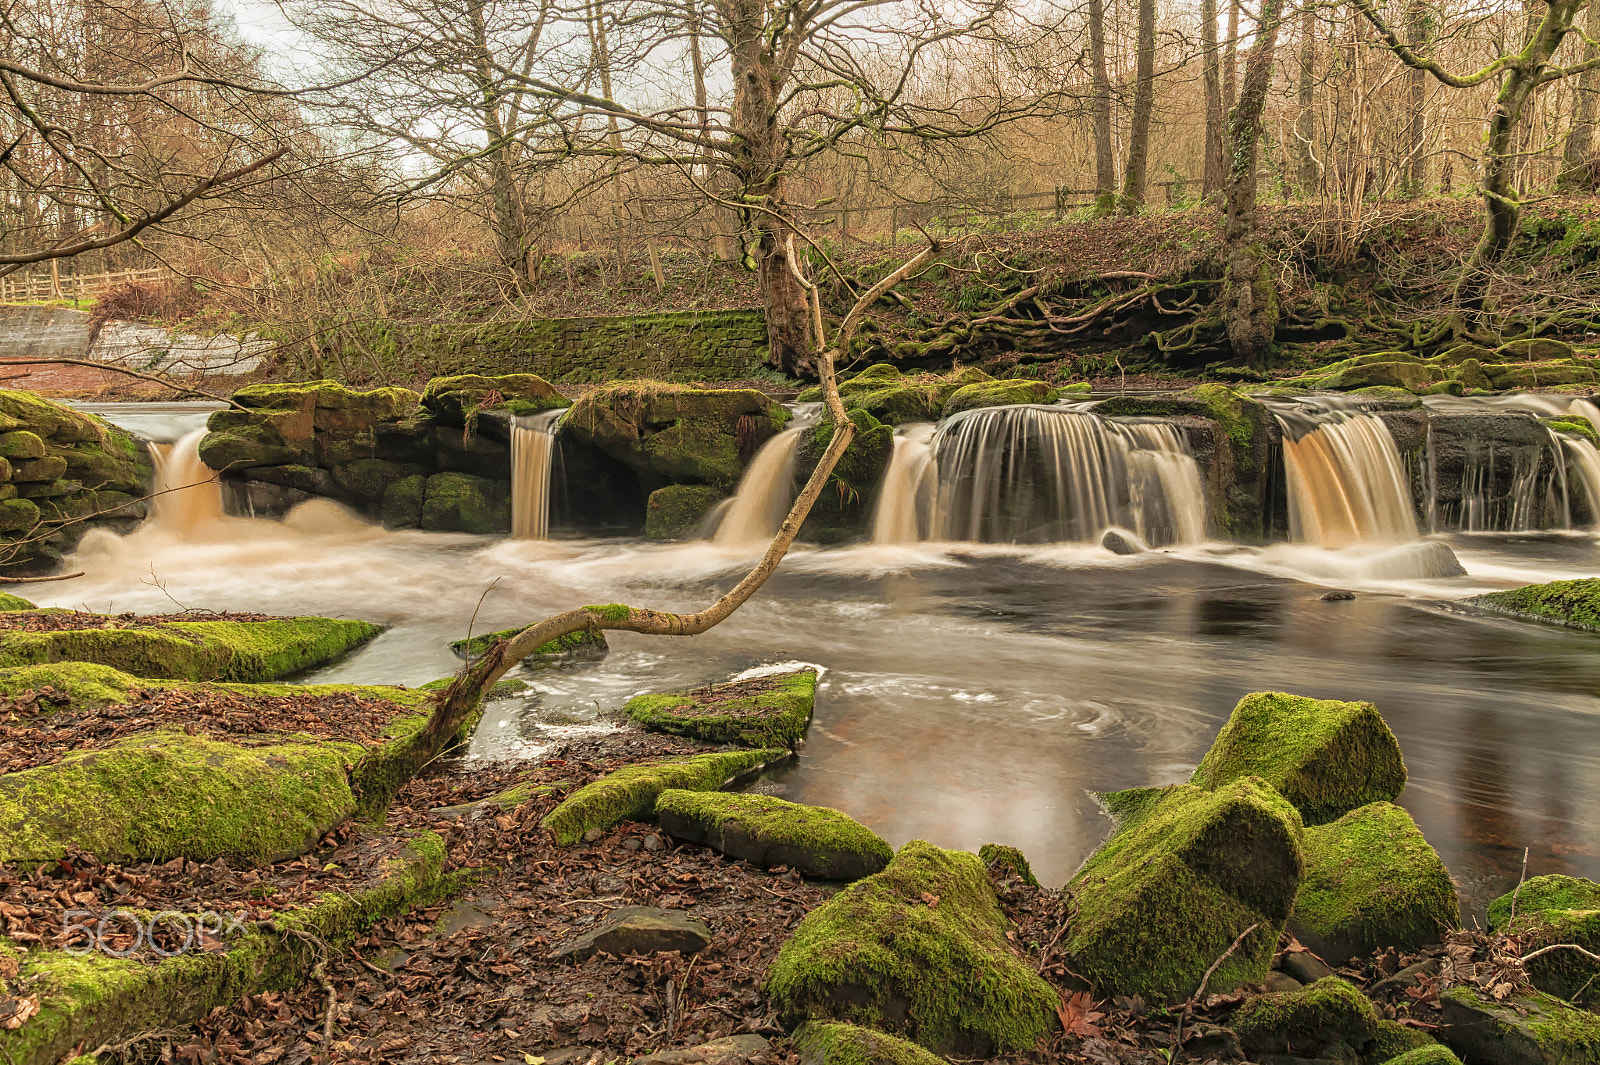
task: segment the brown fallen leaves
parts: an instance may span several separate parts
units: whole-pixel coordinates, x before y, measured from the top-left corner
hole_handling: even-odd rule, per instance
[[[1057,1007],[1057,1013],[1066,1034],[1081,1039],[1098,1038],[1102,1033],[1096,1022],[1104,1018],[1105,1014],[1095,1009],[1096,1004],[1089,992],[1079,992],[1063,996],[1061,1005]]]

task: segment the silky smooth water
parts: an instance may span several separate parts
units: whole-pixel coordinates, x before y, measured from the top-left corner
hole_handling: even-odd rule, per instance
[[[1435,544],[1333,551],[1293,543],[1258,549],[1213,542],[1122,559],[1091,545],[882,544],[825,550],[798,547],[767,586],[728,622],[694,639],[615,634],[606,660],[571,670],[529,673],[535,696],[490,707],[472,748],[477,757],[537,755],[568,737],[598,730],[631,694],[715,681],[760,664],[808,661],[826,669],[808,742],[798,760],[756,786],[847,811],[898,844],[913,837],[971,850],[990,840],[1021,846],[1046,883],[1063,883],[1108,828],[1091,792],[1185,780],[1240,696],[1262,688],[1376,703],[1400,738],[1412,778],[1404,799],[1476,908],[1515,883],[1524,846],[1532,849],[1529,871],[1600,876],[1600,636],[1469,614],[1448,600],[1513,584],[1596,573],[1600,550],[1590,535],[1539,537],[1459,537],[1452,541],[1470,576],[1431,578]],[[756,550],[704,542],[666,545],[627,540],[523,541],[375,529],[317,501],[280,523],[224,518],[201,530],[148,525],[126,538],[92,532],[72,562],[86,577],[17,589],[40,604],[118,611],[196,607],[368,618],[390,627],[373,643],[315,675],[317,680],[420,684],[457,668],[446,643],[467,634],[480,596],[494,582],[475,623],[479,633],[531,620],[579,603],[617,601],[677,611],[702,606],[743,575]],[[1320,602],[1328,586],[1358,589],[1354,602]]]

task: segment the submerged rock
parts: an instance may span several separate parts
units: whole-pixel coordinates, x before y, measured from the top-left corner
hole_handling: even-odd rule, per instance
[[[769,675],[679,692],[640,695],[630,699],[623,709],[626,716],[650,730],[688,737],[715,744],[735,744],[748,747],[795,747],[802,741],[812,714],[818,673],[808,668],[789,673]]]
[[[672,951],[688,954],[697,953],[712,943],[711,930],[706,924],[680,911],[649,907],[619,907],[593,929],[555,948],[551,953],[552,957],[584,961],[598,952],[632,956]]]
[[[1207,989],[1217,993],[1263,980],[1304,871],[1301,817],[1288,802],[1259,779],[1243,777],[1209,791],[1188,784],[1120,792],[1101,796],[1119,825],[1112,836],[1087,860],[1068,885],[1080,909],[1064,944],[1073,968],[1104,995],[1140,995],[1152,1003],[1182,1002],[1195,990],[1207,968],[1253,924],[1256,928],[1213,975]]]
[[[1100,546],[1116,555],[1129,556],[1149,552],[1149,546],[1136,534],[1124,529],[1109,528],[1101,535]]]
[[[1337,962],[1364,957],[1376,948],[1392,946],[1406,952],[1439,940],[1443,931],[1460,926],[1459,904],[1447,870],[1406,810],[1385,801],[1361,807],[1326,825],[1307,827],[1304,838],[1306,870],[1287,929],[1301,942],[1325,958]]]
[[[1423,542],[1399,546],[1379,553],[1365,560],[1363,568],[1369,578],[1384,580],[1431,579],[1464,576],[1468,573],[1449,545],[1436,542]]]
[[[712,510],[727,497],[721,489],[703,485],[669,485],[651,492],[646,505],[645,536],[652,539],[681,539],[693,537],[699,530]]]
[[[703,845],[759,867],[788,866],[809,878],[839,881],[855,881],[884,869],[895,853],[880,837],[847,815],[828,808],[793,803],[767,795],[667,790],[660,794],[654,809],[663,829],[674,838]]]
[[[1375,707],[1368,703],[1319,700],[1276,692],[1259,692],[1244,696],[1193,774],[1191,783],[1211,789],[1245,777],[1258,776],[1293,803],[1308,826],[1328,823],[1367,803],[1396,800],[1406,784],[1406,772],[1398,743]]]
[[[1372,1003],[1351,984],[1337,977],[1328,977],[1298,991],[1265,994],[1249,1002],[1235,1012],[1230,1022],[1247,1056],[1254,1058],[1268,1053],[1334,1061],[1360,1060],[1366,1047],[1378,1037],[1380,1017]]]
[[[799,1028],[792,1037],[794,1048],[799,1052],[801,1065],[945,1065],[945,1061],[914,1043],[884,1033],[842,1022],[811,1021]]]
[[[943,850],[917,839],[903,846],[886,869],[840,892],[804,918],[770,967],[766,989],[786,1026],[808,1021],[848,1020],[877,1027],[941,1054],[971,1058],[1034,1049],[1056,1028],[1059,994],[1014,952],[1005,936],[1010,924],[1000,908],[981,859],[972,854]]]
[[[1587,631],[1600,632],[1600,578],[1573,579],[1478,595],[1464,601],[1485,610],[1531,620],[1545,621]]]
[[[788,750],[773,749],[704,754],[683,759],[648,763],[624,767],[577,790],[544,818],[542,825],[553,833],[558,844],[567,847],[583,839],[589,832],[601,833],[625,820],[653,820],[656,803],[661,793],[670,789],[713,791],[739,777],[790,755]]]
[[[1573,1065],[1600,1061],[1600,1016],[1565,1004],[1541,992],[1519,993],[1506,1002],[1497,1002],[1471,986],[1457,986],[1439,993],[1445,1025],[1439,1038],[1464,1061],[1476,1065]]]

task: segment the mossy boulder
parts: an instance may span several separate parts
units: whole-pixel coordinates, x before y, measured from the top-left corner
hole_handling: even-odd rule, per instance
[[[42,521],[42,514],[39,504],[32,500],[12,498],[0,501],[0,532],[18,532],[32,529]]]
[[[1214,789],[1243,778],[1259,777],[1291,801],[1307,825],[1326,824],[1367,803],[1396,800],[1408,779],[1397,740],[1376,709],[1369,703],[1319,700],[1277,692],[1257,692],[1243,697],[1192,775],[1191,784]]]
[[[428,531],[461,532],[477,534],[506,533],[511,529],[511,502],[509,484],[458,472],[443,472],[427,477],[420,519],[421,528]]]
[[[1600,1016],[1573,1007],[1546,994],[1534,991],[1515,995],[1505,1002],[1498,1002],[1471,986],[1456,986],[1440,992],[1439,998],[1445,1024],[1439,1038],[1468,1065],[1589,1065],[1600,1060]]]
[[[1375,802],[1352,811],[1331,823],[1305,829],[1306,872],[1287,929],[1304,944],[1332,963],[1368,956],[1375,948],[1394,947],[1406,952],[1440,940],[1443,931],[1460,926],[1460,910],[1453,884],[1441,860],[1406,811],[1388,802]]]
[[[421,407],[439,424],[461,429],[485,410],[506,409],[517,416],[570,406],[570,402],[547,381],[533,374],[514,374],[495,376],[469,374],[431,379],[422,392]]]
[[[1010,877],[1015,877],[1031,887],[1038,888],[1042,886],[1036,878],[1026,858],[1020,850],[1011,846],[989,843],[981,846],[978,853],[980,858],[991,871]]]
[[[656,382],[619,382],[585,393],[559,422],[563,440],[580,447],[591,447],[634,470],[646,491],[671,483],[709,485],[731,492],[754,451],[790,419],[787,410],[761,392],[751,389],[702,389]]]
[[[1240,1046],[1251,1059],[1264,1054],[1290,1055],[1301,1058],[1340,1061],[1360,1060],[1363,1051],[1378,1035],[1380,1018],[1373,1004],[1349,982],[1337,977],[1326,977],[1298,991],[1265,994],[1247,1003],[1235,1012],[1229,1023],[1239,1037]]]
[[[880,837],[847,815],[833,809],[793,803],[772,796],[670,789],[661,793],[654,809],[662,828],[676,839],[704,845],[762,868],[789,866],[808,878],[852,882],[880,871],[892,860],[894,852]]]
[[[179,856],[203,863],[217,859],[246,864],[272,863],[307,852],[326,832],[350,815],[356,806],[345,766],[361,755],[360,745],[334,742],[287,743],[247,748],[178,733],[150,733],[131,736],[106,748],[72,753],[58,763],[0,776],[0,862],[43,862],[63,856],[74,846],[109,862],[164,861]]]
[[[1485,610],[1530,620],[1544,621],[1592,632],[1600,632],[1600,577],[1550,582],[1505,591],[1488,593],[1469,598],[1465,602]]]
[[[1525,955],[1555,944],[1573,944],[1592,954],[1600,954],[1600,885],[1590,880],[1558,875],[1545,875],[1528,880],[1515,892],[1506,894],[1489,905],[1490,928],[1518,936]],[[1557,949],[1526,962],[1526,969],[1535,988],[1592,1010],[1600,1009],[1600,963],[1577,950]],[[1513,894],[1516,902],[1516,917],[1511,917]]]
[[[792,1036],[793,1048],[799,1052],[801,1065],[945,1065],[945,1060],[911,1042],[867,1028],[840,1022],[814,1021],[801,1026]]]
[[[382,628],[364,621],[303,617],[268,621],[197,621],[38,632],[0,630],[0,668],[76,661],[105,665],[142,677],[190,680],[265,681],[292,674],[331,660],[376,636]],[[107,624],[118,625],[117,619],[107,618]]]
[[[1529,363],[1488,363],[1481,368],[1495,389],[1500,390],[1535,388],[1600,382],[1600,371],[1587,361],[1566,359],[1554,361]]]
[[[1559,360],[1571,360],[1576,354],[1576,350],[1571,345],[1561,341],[1548,338],[1533,338],[1506,342],[1496,349],[1494,353],[1499,359],[1490,361],[1502,361],[1544,362]]]
[[[307,449],[287,445],[276,432],[266,426],[243,426],[227,431],[211,431],[201,440],[198,453],[203,462],[213,470],[234,472],[255,468],[308,464],[312,457]]]
[[[610,649],[603,630],[595,629],[570,633],[541,645],[524,658],[524,662],[535,667],[558,665],[581,660],[592,660],[604,657]],[[521,628],[511,628],[450,642],[450,649],[457,657],[470,660],[479,657],[498,640],[511,638],[520,632]]]
[[[42,458],[47,454],[44,440],[34,432],[26,430],[17,430],[0,434],[0,457],[4,457],[14,464],[26,460]]]
[[[808,668],[784,674],[771,675],[683,691],[635,696],[625,705],[624,714],[649,730],[689,737],[709,743],[764,748],[797,747],[803,739],[812,714],[818,673]]]
[[[1349,391],[1377,386],[1385,386],[1409,391],[1426,386],[1439,374],[1434,368],[1424,363],[1411,361],[1388,361],[1346,367],[1321,378],[1317,387],[1334,390]]]
[[[713,791],[746,774],[789,755],[788,750],[764,750],[709,753],[681,759],[647,763],[621,768],[574,792],[543,820],[542,825],[552,832],[558,845],[568,846],[581,841],[589,832],[601,833],[626,820],[652,820],[660,793],[669,790]]]
[[[720,489],[705,485],[667,485],[652,492],[648,498],[646,508],[645,537],[653,539],[682,539],[694,536],[714,508],[728,496]]]
[[[1600,884],[1588,879],[1556,874],[1547,874],[1528,879],[1519,888],[1496,899],[1489,904],[1487,913],[1490,929],[1504,932],[1510,923],[1514,906],[1517,914],[1522,916],[1546,910],[1560,911],[1575,910],[1600,910]]]
[[[1412,1049],[1387,1059],[1373,1058],[1373,1062],[1379,1062],[1383,1065],[1462,1065],[1461,1060],[1445,1046],[1435,1043],[1426,1046]]]
[[[1118,824],[1112,836],[1087,860],[1068,885],[1080,909],[1064,943],[1072,966],[1102,994],[1141,995],[1151,1003],[1182,1002],[1194,991],[1208,967],[1251,925],[1258,926],[1213,975],[1208,987],[1216,993],[1263,980],[1304,872],[1301,818],[1293,806],[1264,782],[1247,776],[1210,790],[1184,785],[1112,793],[1101,797]]]
[[[0,612],[13,611],[33,610],[38,609],[36,605],[30,601],[23,598],[5,593],[0,593]]]
[[[839,384],[840,399],[848,412],[859,411],[872,416],[874,421],[890,426],[937,420],[951,395],[962,387],[991,379],[980,371],[969,369],[963,375],[906,375],[890,364],[882,363],[870,366]],[[814,390],[811,399],[821,400],[820,390]]]
[[[1374,1065],[1382,1065],[1406,1054],[1421,1050],[1436,1050],[1449,1055],[1449,1051],[1440,1044],[1431,1036],[1415,1028],[1406,1026],[1395,1021],[1379,1018],[1377,1026],[1377,1031],[1371,1042],[1366,1045],[1363,1055],[1365,1061]]]
[[[1597,434],[1595,428],[1586,418],[1578,417],[1571,418],[1548,418],[1543,420],[1545,425],[1553,431],[1583,438],[1593,445],[1600,446],[1600,438]]]
[[[385,528],[410,528],[420,526],[426,494],[427,478],[419,473],[395,481],[384,488],[380,508],[380,516]]]
[[[1005,380],[964,386],[951,394],[942,411],[942,416],[947,417],[969,410],[991,407],[1025,404],[1047,404],[1055,401],[1060,393],[1045,382],[1033,380]]]
[[[846,1021],[882,1029],[943,1055],[976,1058],[1035,1049],[1056,1029],[1059,994],[1016,953],[1006,937],[1010,929],[979,857],[914,840],[903,846],[886,869],[847,888],[806,916],[771,966],[765,989],[786,1025],[820,1021]]]
[[[894,446],[893,430],[865,411],[852,409],[848,414],[855,429],[855,436],[840,458],[802,527],[801,537],[817,543],[838,543],[864,537],[870,532],[878,491],[893,454]],[[832,440],[835,429],[833,422],[825,417],[809,430],[802,433],[795,464],[795,483],[802,484],[808,480]]]

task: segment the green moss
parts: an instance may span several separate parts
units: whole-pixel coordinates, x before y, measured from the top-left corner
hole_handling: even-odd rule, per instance
[[[813,708],[817,678],[816,670],[804,669],[792,673],[686,691],[636,696],[625,705],[624,714],[649,730],[690,737],[713,744],[735,744],[748,747],[796,747],[803,739]]]
[[[1592,903],[1584,908],[1524,910],[1519,899],[1518,917],[1506,923],[1506,931],[1519,937],[1525,955],[1554,944],[1573,944],[1593,954],[1600,954],[1600,906]],[[1600,1011],[1600,963],[1576,950],[1558,949],[1526,962],[1526,969],[1532,982],[1538,989],[1588,1009]]]
[[[1529,879],[1515,891],[1506,894],[1490,903],[1487,912],[1490,928],[1495,931],[1503,931],[1510,922],[1514,900],[1517,914],[1524,915],[1546,910],[1600,910],[1600,884],[1587,879],[1555,874],[1548,874]]]
[[[863,410],[852,410],[848,413],[855,430],[855,436],[838,460],[802,529],[802,536],[819,543],[836,543],[863,537],[873,519],[875,496],[893,454],[894,430]],[[803,482],[809,478],[832,440],[835,428],[831,420],[825,418],[802,437],[797,453],[795,472],[796,480]]]
[[[1496,1002],[1472,986],[1456,986],[1440,992],[1449,1043],[1465,1062],[1505,1060],[1554,1062],[1563,1065],[1600,1061],[1600,1016],[1573,1007],[1539,991],[1517,994],[1505,1002]]]
[[[712,509],[726,497],[720,489],[702,485],[669,485],[652,492],[648,498],[646,510],[645,536],[654,539],[677,539],[691,537],[696,533]]]
[[[801,1065],[944,1065],[944,1060],[911,1042],[866,1028],[839,1022],[812,1021],[799,1028],[792,1037],[793,1046],[801,1053]]]
[[[845,814],[829,808],[794,803],[768,795],[670,789],[660,793],[654,810],[659,818],[675,817],[695,824],[704,832],[697,840],[724,851],[726,838],[735,837],[752,845],[743,849],[765,851],[769,860],[757,863],[792,865],[804,875],[829,879],[828,866],[838,864],[837,856],[869,868],[883,868],[893,857],[894,851],[878,835]]]
[[[384,488],[381,506],[381,521],[386,528],[409,528],[420,526],[426,493],[427,478],[419,473],[395,481]]]
[[[1119,823],[1116,831],[1085,863],[1068,885],[1080,908],[1066,943],[1073,967],[1103,994],[1143,995],[1150,1002],[1179,1002],[1193,992],[1207,968],[1251,925],[1260,925],[1215,973],[1208,987],[1217,992],[1263,980],[1304,871],[1300,815],[1284,798],[1259,779],[1243,777],[1210,792],[1187,784],[1102,796]]]
[[[888,1030],[941,1054],[975,1057],[1029,1050],[1038,1046],[1054,1027],[1059,995],[1014,953],[1006,938],[1009,923],[1000,909],[982,862],[975,855],[943,850],[920,840],[903,846],[886,869],[852,885],[805,916],[770,968],[766,990],[786,1024],[820,1020],[845,1020]]]
[[[1553,431],[1579,436],[1587,440],[1592,445],[1600,446],[1600,436],[1593,425],[1585,418],[1552,418],[1544,420],[1544,424]]]
[[[541,824],[553,833],[558,844],[566,847],[579,841],[591,830],[603,832],[625,820],[650,820],[660,793],[669,789],[707,791],[719,789],[729,781],[788,755],[789,751],[777,749],[705,754],[683,759],[642,764],[622,768],[578,790],[547,816]]]
[[[1439,941],[1444,930],[1460,926],[1459,904],[1447,870],[1406,811],[1388,802],[1375,802],[1352,811],[1330,824],[1307,828],[1305,835],[1306,872],[1288,928],[1303,943],[1333,963],[1369,955],[1375,948],[1392,946],[1406,952]]]
[[[1553,582],[1475,596],[1464,601],[1489,611],[1532,620],[1546,621],[1582,630],[1600,632],[1600,577]]]
[[[0,592],[0,611],[17,611],[38,609],[34,603],[20,597]]]
[[[1391,1020],[1380,1018],[1377,1023],[1377,1032],[1364,1049],[1363,1058],[1374,1065],[1382,1065],[1413,1051],[1435,1049],[1449,1053],[1430,1036],[1419,1030]],[[1449,1060],[1454,1061],[1453,1054]]]
[[[610,649],[603,632],[596,629],[574,632],[545,643],[526,656],[523,661],[535,666],[554,665],[574,659],[603,657]],[[498,640],[512,638],[523,630],[519,628],[511,628],[454,641],[450,645],[451,651],[459,658],[470,660],[481,656]]]
[[[361,754],[360,745],[322,741],[244,748],[184,734],[158,732],[128,737],[105,749],[72,753],[58,763],[0,777],[0,861],[32,862],[54,859],[74,845],[107,861],[163,861],[182,856],[202,863],[219,858],[256,865],[305,853],[324,833],[349,815],[355,806],[344,766]]]
[[[49,632],[0,631],[0,668],[77,661],[107,665],[143,677],[196,680],[260,681],[274,679],[327,662],[377,635],[382,628],[362,621],[304,617],[294,619],[252,622],[177,622],[129,628],[78,629]]]
[[[509,532],[511,527],[511,503],[508,490],[498,482],[458,472],[442,472],[427,478],[420,520],[423,530],[484,534]]]
[[[1073,382],[1060,387],[1059,392],[1063,395],[1073,394],[1078,395],[1091,393],[1093,390],[1091,383],[1087,382]]]
[[[617,622],[625,619],[631,614],[631,608],[626,605],[613,603],[600,605],[586,605],[584,609],[607,621]]]
[[[1235,1011],[1230,1022],[1248,1056],[1268,1053],[1340,1059],[1328,1050],[1338,1046],[1353,1058],[1378,1035],[1378,1015],[1372,1003],[1350,983],[1338,977],[1326,977],[1298,991],[1264,994]]]
[[[949,417],[962,411],[990,407],[1024,404],[1045,404],[1054,402],[1061,393],[1044,382],[1033,380],[1006,380],[965,386],[954,392],[946,402],[942,412],[942,417]]]
[[[1389,1058],[1375,1058],[1370,1059],[1383,1065],[1462,1065],[1461,1060],[1449,1049],[1436,1043],[1431,1043],[1426,1046],[1413,1049]]]
[[[0,434],[0,456],[13,461],[43,458],[47,453],[44,441],[38,434],[24,429]]]
[[[1308,825],[1324,824],[1370,802],[1395,800],[1406,785],[1406,772],[1397,740],[1371,703],[1320,700],[1274,692],[1258,692],[1244,696],[1193,774],[1191,783],[1212,789],[1244,777],[1260,777],[1290,800]]]
[[[1031,887],[1042,887],[1034,875],[1026,858],[1020,850],[1010,846],[990,843],[981,846],[978,853],[981,860],[992,870],[996,870],[1006,876],[1015,877]]]

